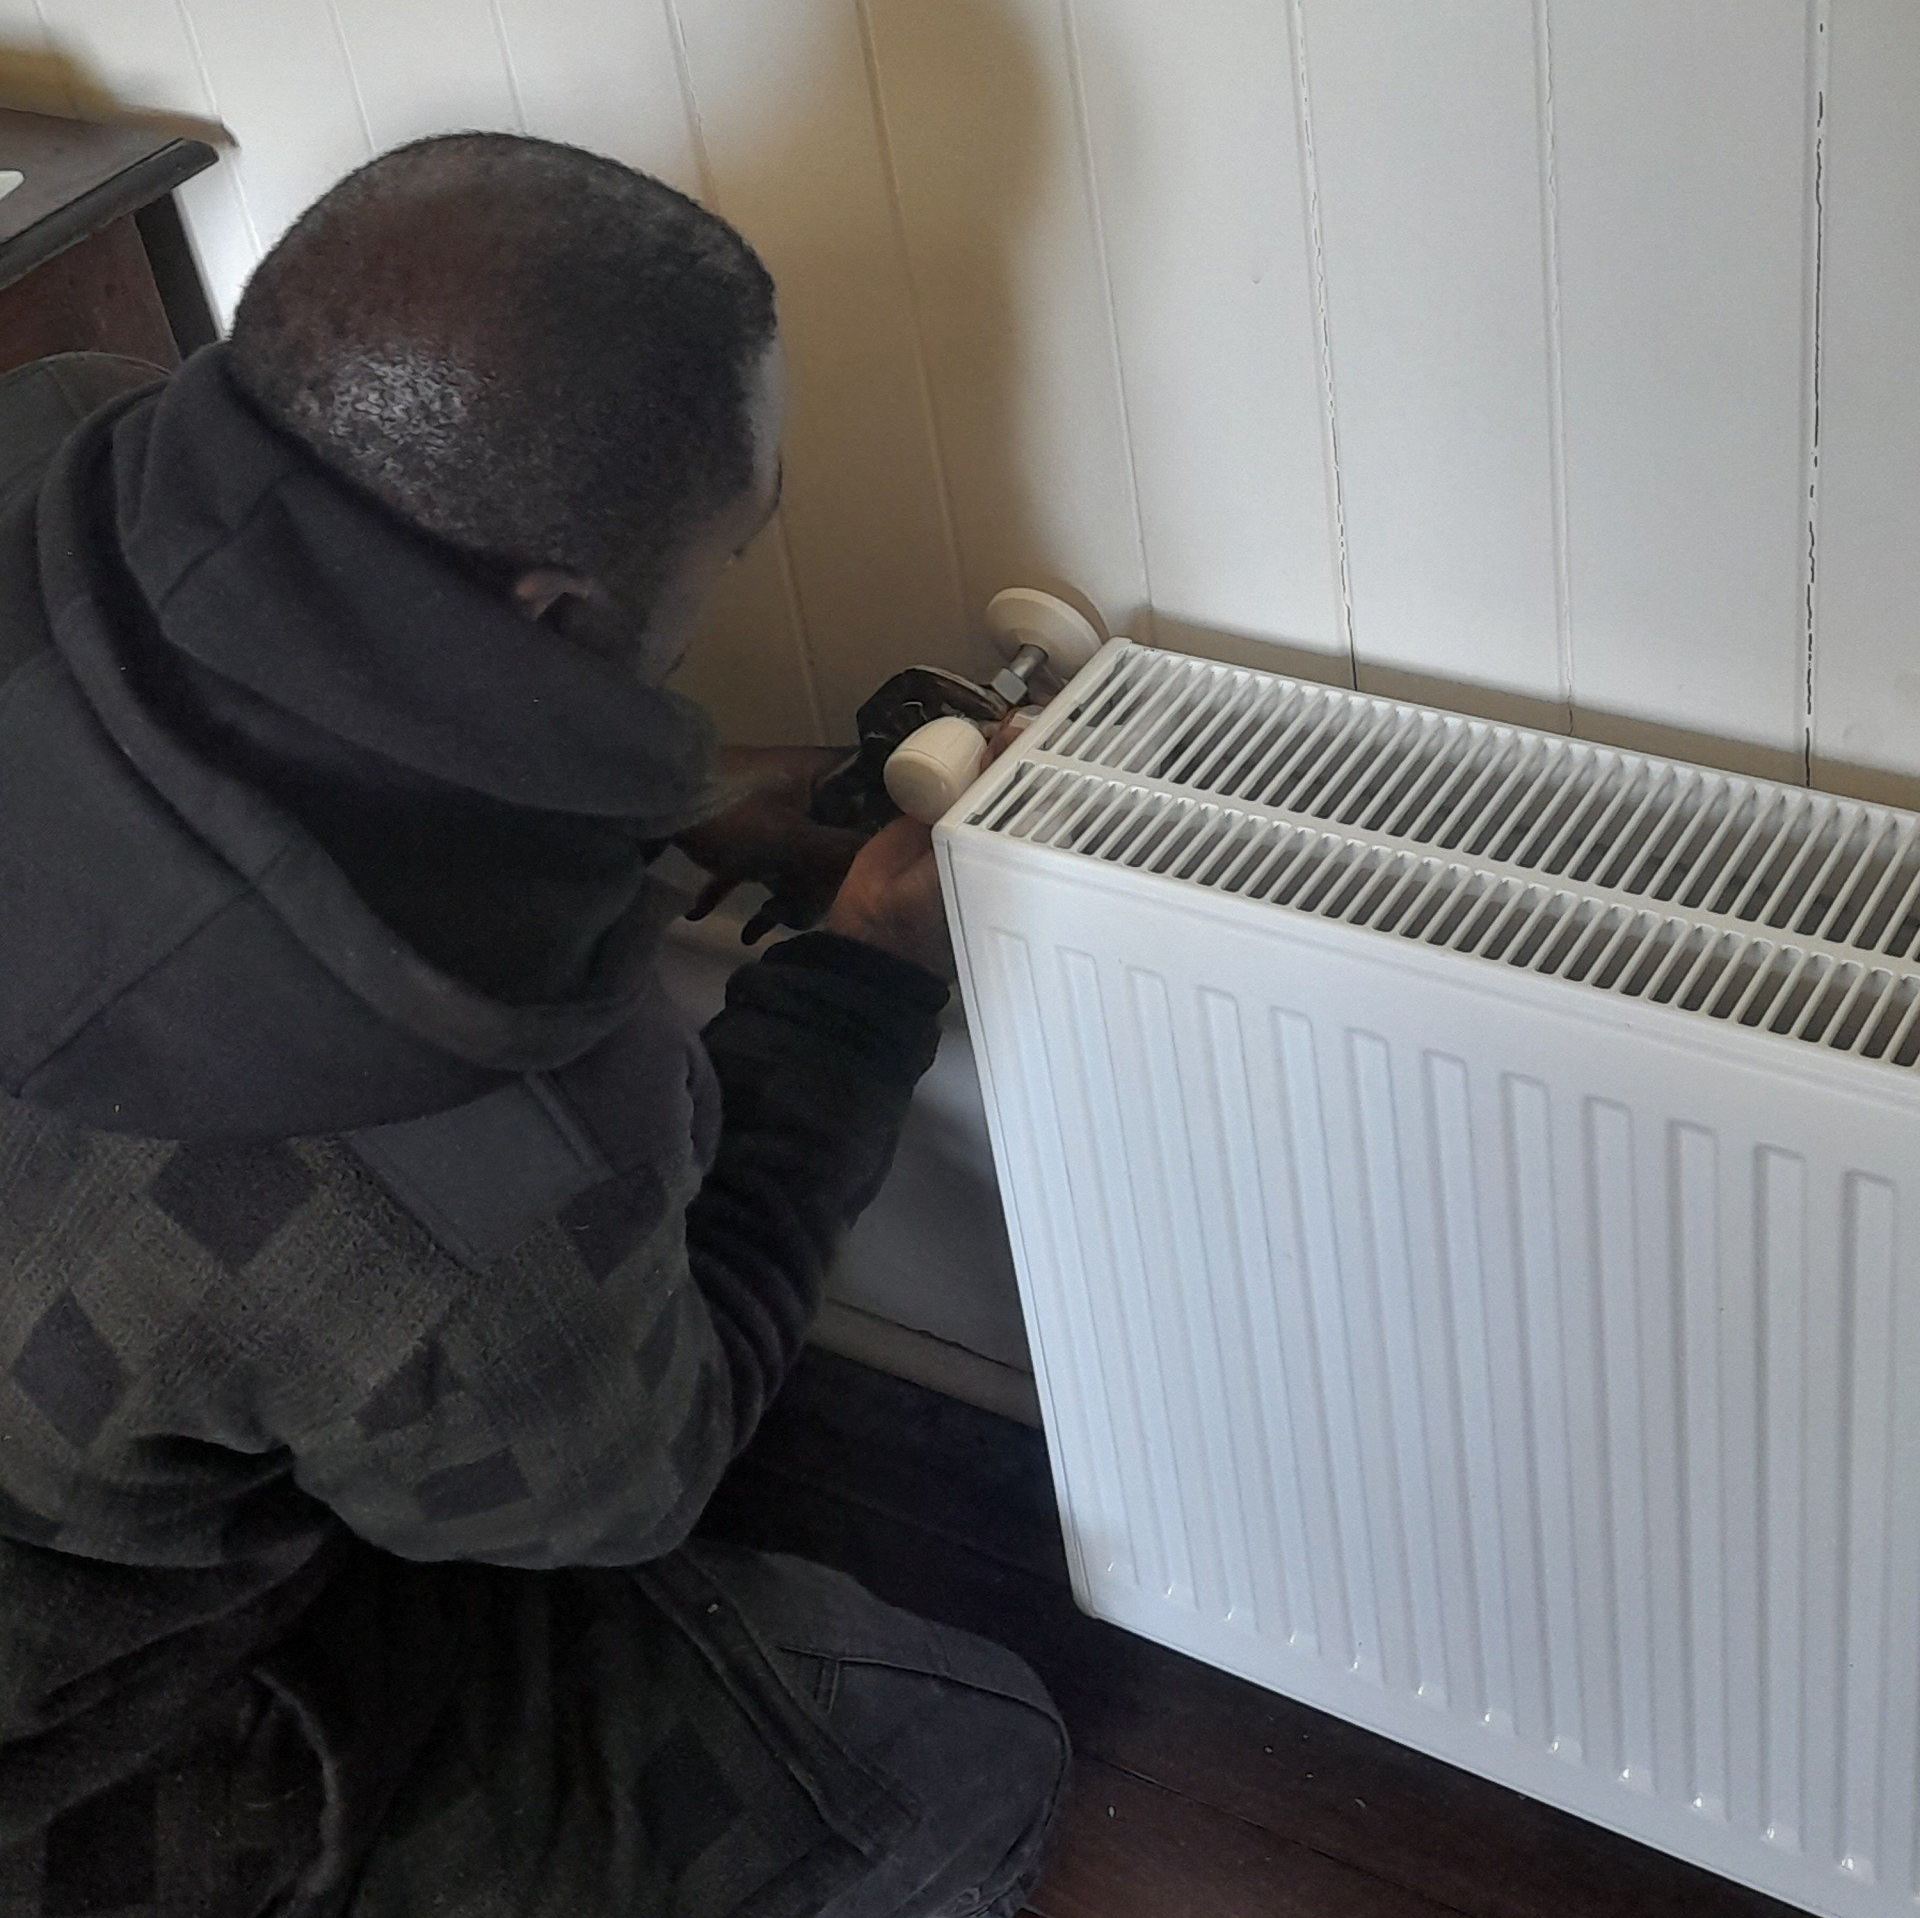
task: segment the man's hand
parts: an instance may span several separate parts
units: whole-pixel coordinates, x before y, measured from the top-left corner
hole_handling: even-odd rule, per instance
[[[949,980],[953,975],[953,959],[930,828],[903,817],[885,827],[859,851],[826,916],[822,929],[872,945]]]
[[[885,827],[863,847],[852,864],[824,922],[824,929],[872,944],[951,982],[956,973],[930,828],[902,816]],[[1011,713],[988,735],[988,764],[997,759],[1016,742],[1026,715]]]
[[[748,924],[744,936],[750,943],[781,923],[802,927],[815,923],[828,908],[863,842],[861,834],[821,826],[808,815],[815,782],[844,759],[844,752],[812,748],[732,748],[721,755],[722,783],[731,800],[720,813],[679,837],[678,844],[712,876],[688,916],[697,920],[709,914],[742,884],[763,884],[773,896]]]

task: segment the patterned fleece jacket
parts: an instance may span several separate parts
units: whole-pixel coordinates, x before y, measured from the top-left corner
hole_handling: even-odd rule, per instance
[[[679,1543],[795,1355],[836,1239],[882,1178],[912,1086],[930,1061],[944,988],[916,969],[829,935],[795,938],[743,973],[704,1042],[677,1028],[652,963],[673,900],[649,872],[653,851],[696,807],[709,755],[706,722],[687,702],[556,643],[256,416],[212,347],[172,379],[93,357],[44,362],[0,381],[0,1907],[13,1861],[101,1842],[75,1807],[138,1775],[197,1728],[246,1727],[236,1766],[291,1743],[323,1791],[337,1861],[373,1823],[457,1668],[459,1623],[402,1576],[406,1561],[466,1560],[519,1568],[636,1564]]]

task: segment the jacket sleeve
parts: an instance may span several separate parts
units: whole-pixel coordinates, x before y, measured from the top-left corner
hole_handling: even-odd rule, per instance
[[[397,1206],[356,1166],[335,1169],[389,1225],[360,1235],[358,1257],[388,1272],[333,1272],[357,1299],[405,1301],[415,1290],[391,1268],[440,1267],[426,1293],[450,1302],[415,1326],[392,1322],[366,1339],[390,1356],[349,1390],[292,1388],[275,1423],[292,1449],[296,1479],[371,1542],[405,1557],[472,1559],[532,1568],[642,1562],[681,1543],[797,1355],[839,1237],[880,1186],[914,1086],[933,1058],[945,990],[930,974],[848,941],[816,933],[790,942],[738,975],[705,1040],[720,1094],[720,1123],[701,1179],[689,1111],[678,1111],[672,1161],[663,1141],[622,1161],[596,1149],[625,1082],[614,1069],[583,1075],[558,1113],[604,1174],[498,1257],[454,1259],[425,1205]]]
[[[824,933],[790,941],[735,977],[725,1009],[704,1035],[721,1093],[722,1124],[716,1159],[687,1217],[688,1262],[727,1362],[734,1451],[745,1445],[798,1353],[839,1239],[875,1196],[888,1170],[914,1087],[932,1063],[946,989],[928,973],[870,947]]]

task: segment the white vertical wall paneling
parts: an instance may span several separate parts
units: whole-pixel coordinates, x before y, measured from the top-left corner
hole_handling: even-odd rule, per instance
[[[1302,0],[1303,87],[1311,110],[1358,678],[1363,688],[1426,695],[1549,724],[1564,724],[1566,695],[1559,633],[1535,23],[1529,0],[1451,0],[1411,9],[1390,0]]]
[[[720,581],[685,663],[673,679],[674,688],[702,705],[714,719],[723,743],[754,746],[847,743],[844,734],[827,725],[821,711],[808,640],[777,521]]]
[[[699,192],[698,163],[682,100],[667,17],[662,7],[642,0],[495,0],[526,131],[536,136],[575,143],[648,171],[687,192]]]
[[[430,134],[470,128],[517,130],[520,113],[506,59],[501,26],[490,0],[409,0],[402,6],[390,0],[333,0],[373,147],[379,151]]]
[[[795,590],[783,514],[779,514],[726,573],[676,684],[715,715],[727,740],[746,744],[825,743],[826,736],[807,634]],[[672,0],[660,0],[660,48],[673,71],[690,175],[683,189],[708,203],[713,197],[711,163],[698,119],[677,11]]]
[[[1298,0],[1315,145],[1358,668],[1369,685],[1426,681],[1460,704],[1567,700],[1581,729],[1791,773],[1804,746],[1811,623],[1815,776],[1901,800],[1920,797],[1920,672],[1908,669],[1920,450],[1911,343],[1920,27],[1879,0],[1449,1],[1409,13],[1382,0]],[[1118,625],[1151,600],[1167,641],[1342,648],[1336,524],[1324,471],[1315,297],[1284,9],[1219,0],[1174,15],[1143,0],[984,0],[960,9],[871,0],[870,76],[855,0],[688,0],[687,50],[723,205],[749,224],[782,273],[798,354],[790,551],[826,705],[834,722],[884,669],[915,654],[966,661],[979,601],[1015,577],[1084,588]],[[0,0],[0,28],[30,46],[42,30],[127,103],[223,119],[242,146],[182,196],[215,307],[228,312],[261,243],[372,147],[437,126],[521,124],[700,184],[664,0],[73,0]],[[797,614],[774,540],[731,579],[716,638],[688,675],[742,737],[788,736],[811,725]],[[1807,614],[1813,111],[1830,11],[1818,564]],[[1556,494],[1555,337],[1563,396],[1564,484]]]
[[[41,0],[40,11],[56,46],[74,60],[86,78],[131,108],[170,110],[219,122],[226,117],[208,78],[203,52],[191,19],[178,0]],[[218,165],[180,189],[181,209],[200,268],[217,312],[225,310],[257,257],[257,241],[248,200],[249,164],[229,150]]]
[[[1225,0],[1206,8],[1171,9],[1155,0],[1102,0],[1075,8],[1077,42],[1158,634],[1163,642],[1211,649],[1245,639],[1266,664],[1344,678],[1348,667],[1323,439],[1323,413],[1285,9],[1262,0]]]
[[[208,107],[182,14],[173,0],[9,0],[9,12],[30,30],[37,19],[51,45],[75,63],[82,92],[101,91],[137,109],[206,113]]]
[[[34,111],[65,113],[75,110],[76,102],[65,73],[60,67],[39,0],[0,0],[0,85],[5,86],[10,103]]]
[[[858,703],[907,656],[977,668],[986,662],[969,631],[931,438],[912,300],[879,135],[859,11],[849,0],[675,0],[716,206],[758,244],[777,280],[790,370],[785,521],[800,604],[810,633],[832,636],[831,650],[817,663],[821,702],[831,732],[849,738]]]
[[[1116,629],[1136,623],[1147,589],[1101,259],[1060,0],[977,0],[966,6],[925,6],[921,0],[873,0],[870,12],[885,132],[894,166],[970,609],[1007,584],[1030,583],[1085,593]]]
[[[1583,733],[1690,752],[1790,779],[1803,773],[1806,668],[1806,418],[1811,350],[1808,304],[1811,0],[1618,0],[1602,5],[1549,4],[1564,384],[1574,701]]]
[[[35,54],[45,52],[51,44],[36,0],[0,0],[0,48],[9,48]]]
[[[1820,480],[1813,749],[1817,783],[1911,805],[1920,799],[1920,325],[1920,136],[1920,10],[1876,0],[1833,0],[1826,124]]]
[[[218,114],[239,143],[247,205],[258,243],[267,247],[302,210],[340,176],[369,157],[371,143],[330,0],[285,0],[269,7],[258,0],[181,0],[182,16],[192,29]],[[228,315],[240,287],[234,282],[213,287],[217,310]],[[84,0],[91,18],[101,17],[100,0]]]

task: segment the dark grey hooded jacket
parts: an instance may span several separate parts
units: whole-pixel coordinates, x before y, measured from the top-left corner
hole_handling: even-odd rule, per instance
[[[637,1564],[677,1546],[794,1356],[836,1238],[882,1177],[912,1085],[931,1057],[943,987],[916,969],[826,935],[793,940],[742,974],[704,1042],[680,1030],[658,991],[651,955],[673,902],[648,872],[653,852],[699,802],[709,741],[698,711],[550,638],[259,419],[213,347],[165,385],[123,362],[55,360],[0,380],[0,1885],[111,1843],[95,1812],[192,1738],[233,1741],[233,1766],[262,1772],[255,1798],[322,1821],[336,1887],[459,1668],[460,1604],[408,1560],[535,1568]]]

